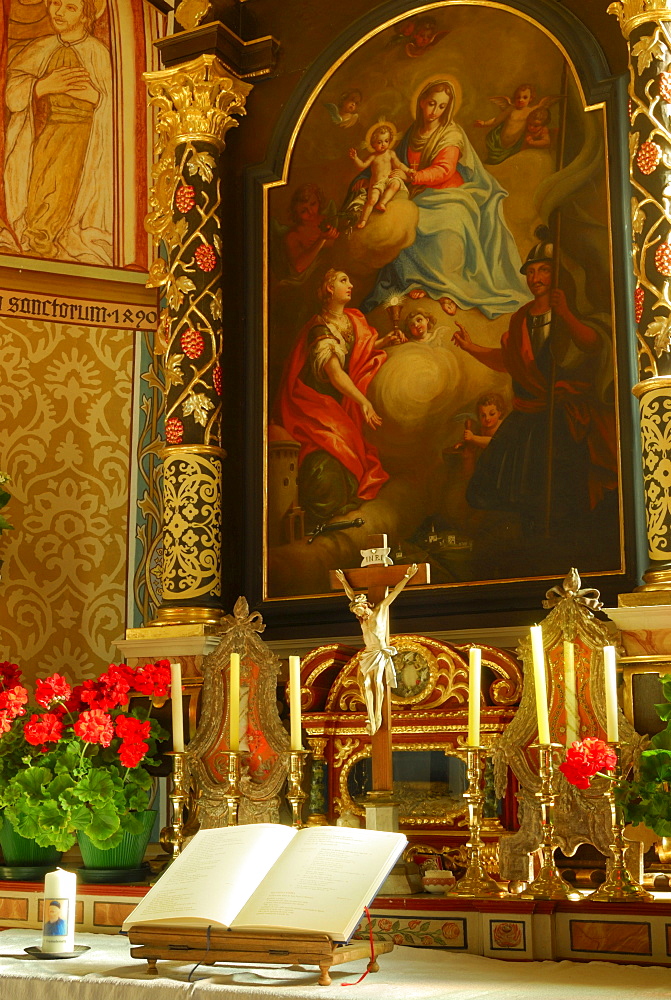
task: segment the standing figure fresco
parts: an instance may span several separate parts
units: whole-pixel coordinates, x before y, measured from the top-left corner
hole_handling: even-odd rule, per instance
[[[110,52],[92,33],[94,22],[105,10],[105,0],[50,0],[47,10],[53,32],[27,43],[8,61],[5,100],[9,116],[6,133],[4,174],[7,220],[22,252],[39,257],[64,259],[91,264],[111,264],[113,224],[113,163],[112,78]]]
[[[519,275],[520,257],[513,237],[505,222],[502,203],[508,194],[484,167],[464,131],[454,120],[455,92],[451,80],[428,83],[417,98],[415,121],[406,132],[397,149],[397,157],[408,166],[407,180],[411,188],[411,196],[419,212],[415,240],[378,273],[376,285],[361,305],[365,314],[394,295],[409,293],[412,298],[432,297],[449,315],[460,309],[478,308],[488,319],[515,310],[529,297]]]
[[[302,329],[288,363],[280,393],[278,419],[290,436],[301,444],[298,475],[299,501],[313,525],[356,508],[366,499],[373,499],[388,477],[381,464],[376,448],[364,435],[365,426],[375,430],[383,422],[367,396],[369,385],[387,358],[382,347],[397,341],[394,333],[380,337],[358,310],[349,308],[353,285],[344,272],[331,268],[324,277],[319,290],[321,309]]]

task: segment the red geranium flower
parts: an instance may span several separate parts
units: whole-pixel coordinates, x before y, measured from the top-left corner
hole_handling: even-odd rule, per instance
[[[162,660],[155,663],[148,663],[136,669],[133,685],[136,691],[150,697],[165,697],[168,693],[170,686],[170,661]]]
[[[82,698],[83,684],[73,686],[70,697],[64,702],[63,709],[71,713],[82,711],[83,703]]]
[[[72,693],[72,689],[62,676],[56,673],[44,680],[37,680],[35,691],[35,699],[39,705],[48,708],[55,700],[66,704]]]
[[[11,663],[7,660],[0,663],[0,686],[4,689],[12,688],[19,684],[21,679],[21,671],[17,664]]]
[[[20,685],[17,685],[10,690],[0,692],[0,710],[6,712],[8,717],[12,719],[25,714],[25,709],[22,707],[28,702],[28,693],[26,689]]]
[[[63,725],[59,716],[53,713],[46,713],[40,716],[35,714],[24,724],[24,735],[27,741],[32,745],[38,746],[50,742],[58,742],[62,735],[63,729]]]
[[[588,788],[592,777],[602,770],[611,770],[616,766],[617,756],[610,746],[602,740],[591,737],[588,737],[581,741],[575,741],[567,751],[566,760],[559,767],[569,783],[579,788]]]
[[[119,751],[120,762],[124,766],[130,768],[136,767],[142,760],[146,754],[149,748],[147,743],[141,742],[122,742]]]
[[[115,721],[116,735],[127,741],[142,741],[149,737],[151,730],[151,722],[148,720],[142,721],[132,716],[119,715]]]
[[[94,709],[82,712],[74,727],[75,733],[86,743],[98,743],[104,747],[108,747],[114,735],[114,727],[112,719],[106,712],[100,709]]]
[[[0,710],[0,735],[9,732],[12,726],[13,718],[5,711]]]

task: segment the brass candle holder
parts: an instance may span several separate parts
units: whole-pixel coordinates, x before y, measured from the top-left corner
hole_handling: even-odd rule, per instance
[[[483,821],[482,814],[485,795],[484,790],[484,777],[487,749],[482,746],[467,746],[467,764],[468,788],[463,797],[468,801],[469,820],[469,839],[466,845],[468,860],[466,871],[454,888],[446,892],[446,896],[477,898],[501,898],[506,894],[487,872],[483,860],[483,852],[484,844],[481,838],[481,832]]]
[[[184,811],[187,795],[187,784],[186,751],[170,751],[165,755],[172,758],[173,767],[171,789],[169,796],[171,807],[171,826],[162,830],[160,836],[161,843],[168,852],[170,856],[167,863],[170,864],[180,854],[184,840]]]
[[[539,771],[541,783],[540,791],[535,794],[540,801],[542,834],[542,863],[540,871],[534,880],[520,896],[520,898],[551,899],[566,900],[579,898],[579,894],[564,881],[554,861],[555,848],[553,818],[555,799],[553,784],[554,778],[554,750],[560,748],[559,744],[539,744],[531,744],[539,750]]]
[[[239,803],[241,795],[240,783],[241,775],[241,753],[238,751],[227,751],[227,789],[224,797],[227,804],[227,812],[228,816],[227,823],[228,826],[238,825],[238,815]]]
[[[292,827],[299,828],[303,827],[302,817],[303,805],[308,796],[303,787],[303,780],[305,763],[310,751],[300,750],[289,750],[289,766],[287,796],[292,808]]]
[[[619,742],[608,742],[618,758],[614,771],[614,780],[609,782],[604,794],[609,804],[611,815],[612,841],[609,845],[613,855],[606,862],[606,879],[602,885],[587,897],[591,901],[606,902],[628,902],[653,901],[654,896],[636,882],[625,864],[626,841],[624,835],[624,819],[622,809],[617,803],[615,797],[615,789],[622,776],[621,761],[621,747]]]

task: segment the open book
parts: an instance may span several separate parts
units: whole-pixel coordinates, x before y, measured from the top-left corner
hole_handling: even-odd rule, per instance
[[[348,941],[359,922],[365,906],[371,901],[408,841],[403,834],[335,827],[317,827],[298,830],[277,824],[252,824],[199,831],[123,923],[123,930],[143,924],[183,927],[211,926],[238,931],[324,933],[337,942]]]

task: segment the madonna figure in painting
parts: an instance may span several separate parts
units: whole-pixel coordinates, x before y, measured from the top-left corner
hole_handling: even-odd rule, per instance
[[[48,10],[53,32],[28,43],[9,61],[5,100],[10,114],[7,130],[5,165],[5,187],[8,217],[22,250],[35,256],[73,260],[83,263],[112,264],[113,171],[112,154],[112,85],[110,52],[92,33],[94,22],[104,9],[104,0],[50,0]]]
[[[322,308],[302,329],[288,362],[279,396],[278,419],[290,436],[301,444],[298,475],[299,502],[313,525],[358,508],[363,501],[374,499],[388,477],[380,462],[376,448],[364,435],[365,428],[376,429],[382,421],[367,396],[367,388],[388,357],[382,347],[399,341],[394,333],[381,338],[359,311],[348,307],[352,292],[352,283],[344,272],[331,268],[323,279],[319,293]]]
[[[409,166],[407,178],[411,197],[419,210],[415,240],[379,272],[376,284],[361,306],[366,314],[395,295],[409,293],[411,298],[432,297],[449,315],[460,309],[478,308],[488,319],[514,311],[528,299],[528,292],[520,278],[520,258],[516,245],[504,219],[502,203],[507,193],[484,167],[462,128],[454,121],[455,91],[451,81],[445,80],[425,85],[417,100],[415,121],[405,134],[396,152],[400,160]]]

